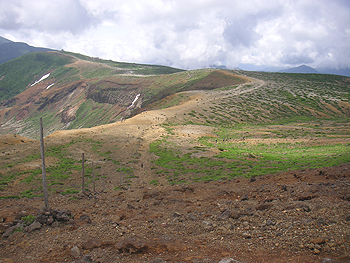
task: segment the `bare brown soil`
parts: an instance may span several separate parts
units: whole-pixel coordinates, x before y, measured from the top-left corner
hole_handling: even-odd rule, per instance
[[[104,149],[112,151],[113,158],[126,165],[135,154],[141,155],[132,165],[135,176],[130,184],[114,190],[120,183],[119,175],[109,163],[95,153],[89,146],[82,143],[76,148],[70,150],[70,154],[78,160],[84,151],[88,162],[92,160],[104,169],[100,172],[107,177],[97,182],[96,193],[64,195],[57,193],[49,196],[50,207],[70,210],[74,216],[74,221],[43,225],[40,229],[29,232],[20,231],[0,240],[0,262],[73,262],[89,254],[94,262],[276,262],[350,262],[350,163],[330,168],[290,171],[275,175],[260,176],[254,179],[238,178],[231,180],[170,186],[167,181],[152,172],[152,162],[156,157],[148,152],[150,142],[166,134],[166,130],[158,124],[168,120],[181,122],[183,114],[198,106],[204,107],[211,100],[220,98],[225,92],[205,92],[191,91],[187,101],[178,106],[162,110],[145,112],[125,121],[93,128],[67,131],[58,131],[45,138],[46,146],[65,144],[74,139],[83,138],[104,142]],[[4,232],[7,224],[13,224],[16,218],[28,214],[37,215],[44,204],[42,198],[0,199],[0,217]],[[9,135],[0,139],[1,166],[18,159],[25,154],[39,153],[39,142]],[[176,142],[196,146],[193,139],[202,136],[215,136],[211,127],[194,125],[180,125],[174,129]],[[17,177],[1,195],[15,195],[23,190],[22,179]],[[80,173],[73,173],[70,184],[80,184]],[[31,168],[19,163],[14,169],[25,170]],[[47,166],[55,164],[55,158],[47,158]],[[148,184],[153,179],[160,181],[158,186]],[[41,165],[37,160],[25,165]],[[206,156],[214,156],[216,152],[205,152]],[[256,143],[253,138],[246,143]],[[258,83],[250,88],[260,87]],[[245,92],[237,88],[236,92]]]

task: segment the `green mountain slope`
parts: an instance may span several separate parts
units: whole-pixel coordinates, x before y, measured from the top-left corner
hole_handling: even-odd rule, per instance
[[[0,101],[11,98],[22,92],[32,84],[33,84],[38,77],[47,73],[55,69],[58,70],[63,66],[71,62],[72,58],[63,55],[59,53],[33,53],[17,58],[6,63],[0,65]]]
[[[132,63],[123,63],[98,59],[68,52],[40,52],[25,55],[0,65],[0,119],[3,124],[1,133],[18,131],[30,137],[37,131],[36,121],[40,116],[44,116],[51,127],[51,131],[64,128],[73,128],[90,127],[115,121],[132,115],[134,108],[129,107],[137,95],[142,93],[144,89],[153,89],[149,86],[152,81],[145,85],[141,84],[143,80],[177,72],[182,72],[183,70],[163,66],[151,65],[144,65]],[[124,88],[131,85],[136,88],[132,89]],[[144,101],[141,97],[139,102]],[[134,82],[139,84],[129,84]]]

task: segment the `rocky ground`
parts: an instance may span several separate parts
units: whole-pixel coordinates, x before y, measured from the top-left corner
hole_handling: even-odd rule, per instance
[[[251,179],[238,178],[230,181],[199,183],[187,185],[156,187],[140,187],[136,189],[123,189],[117,193],[104,192],[77,194],[75,200],[58,194],[50,199],[51,211],[41,211],[44,202],[40,199],[1,200],[1,229],[3,237],[0,242],[0,262],[82,262],[122,262],[274,262],[350,262],[350,227],[350,164],[336,167],[323,169],[292,171],[272,176],[264,176]],[[36,221],[28,226],[20,218],[28,218],[29,214],[36,215]],[[22,227],[23,231],[9,231],[10,226]]]

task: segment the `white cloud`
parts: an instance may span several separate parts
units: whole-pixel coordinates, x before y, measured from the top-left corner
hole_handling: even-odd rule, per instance
[[[247,63],[256,65],[293,66],[303,63],[316,66],[350,67],[350,53],[349,49],[350,37],[350,4],[346,1],[304,0],[290,1],[226,0],[131,0],[127,1],[117,0],[63,0],[59,1],[39,0],[0,0],[0,35],[15,41],[22,41],[33,45],[68,50],[94,56],[121,61],[162,64],[184,68],[198,68],[219,64],[235,67],[240,63]]]

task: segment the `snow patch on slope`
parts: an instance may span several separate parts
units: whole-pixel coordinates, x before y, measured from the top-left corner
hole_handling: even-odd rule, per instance
[[[52,84],[48,86],[47,86],[46,90],[47,90],[55,84],[54,82],[53,84]]]
[[[50,73],[47,74],[42,77],[37,81],[36,81],[32,84],[30,85],[33,86],[37,84],[43,80],[49,77],[50,75]]]
[[[138,99],[140,96],[140,94],[138,94],[135,98],[132,103],[128,108],[131,108]]]

